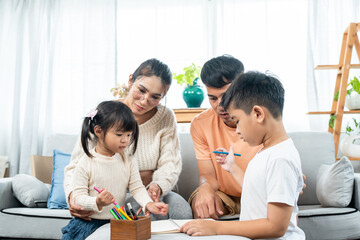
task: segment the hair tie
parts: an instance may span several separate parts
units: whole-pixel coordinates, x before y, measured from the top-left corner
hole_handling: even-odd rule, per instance
[[[87,115],[87,117],[90,117],[92,121],[93,119],[96,115],[97,113],[97,109],[90,111]]]

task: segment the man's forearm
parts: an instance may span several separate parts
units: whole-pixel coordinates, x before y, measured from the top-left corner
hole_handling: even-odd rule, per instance
[[[200,188],[204,186],[206,185],[204,184],[208,185],[215,193],[218,190],[219,186],[217,179],[210,175],[205,175],[205,174],[200,176],[199,187]]]

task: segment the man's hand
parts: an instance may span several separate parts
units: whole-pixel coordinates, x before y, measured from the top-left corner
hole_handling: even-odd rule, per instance
[[[230,172],[231,169],[234,162],[234,155],[233,146],[231,146],[228,154],[216,154],[216,160],[220,165],[223,169],[229,172]],[[216,151],[225,152],[226,150],[227,149],[221,148],[217,148]]]
[[[80,206],[75,204],[74,200],[72,197],[72,191],[69,195],[69,209],[71,216],[83,219],[84,220],[90,221],[91,220],[90,216],[95,213],[92,211],[84,210],[84,208]]]
[[[194,198],[192,202],[192,206],[194,217],[195,218],[209,218],[218,219],[218,217],[224,214],[224,207],[221,199],[207,183],[203,183],[205,184],[200,185],[198,189],[198,193]]]
[[[183,232],[191,236],[199,236],[216,235],[217,233],[217,226],[216,221],[206,220],[195,220],[188,222],[182,226],[181,225],[180,232]]]
[[[159,199],[161,195],[162,191],[160,187],[155,183],[151,183],[148,188],[148,190],[147,190],[150,197],[154,202],[159,202]]]

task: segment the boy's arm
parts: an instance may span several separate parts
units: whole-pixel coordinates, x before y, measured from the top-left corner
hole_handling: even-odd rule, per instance
[[[267,218],[248,221],[242,221],[220,222],[216,228],[217,234],[223,235],[221,234],[239,235],[247,237],[252,239],[265,238],[279,238],[285,234],[289,225],[293,207],[283,203],[267,203]]]
[[[234,156],[233,146],[231,146],[228,154],[216,154],[216,161],[220,164],[223,169],[231,173],[234,178],[240,186],[241,187],[243,186],[243,182],[245,171],[242,169],[235,163]],[[216,151],[218,151],[223,152],[228,150],[221,148],[216,149]]]
[[[241,188],[243,185],[244,175],[245,173],[238,165],[234,163],[231,169],[230,168],[230,172],[234,178],[240,186]]]
[[[180,228],[180,231],[188,234],[193,236],[210,235],[235,235],[247,237],[252,239],[265,238],[278,238],[282,236],[286,233],[290,220],[293,208],[294,207],[281,203],[268,203],[267,208],[267,218],[260,219],[247,221],[219,221],[195,220],[187,223]]]

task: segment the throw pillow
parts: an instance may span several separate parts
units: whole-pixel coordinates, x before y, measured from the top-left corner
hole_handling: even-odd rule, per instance
[[[46,202],[48,198],[50,192],[47,186],[42,182],[36,178],[30,175],[23,174],[19,174],[13,177],[12,187],[14,196],[25,206],[30,207],[46,207]]]
[[[47,202],[47,207],[51,209],[67,209],[68,207],[65,196],[64,187],[63,188],[64,178],[64,168],[69,164],[71,156],[71,154],[61,152],[61,151],[54,149],[53,160],[52,184],[50,195]]]
[[[317,177],[316,190],[317,197],[322,206],[331,207],[344,207],[348,206],[352,198],[354,179],[354,171],[353,167],[351,163],[347,157],[342,157],[340,160],[331,165],[321,165],[319,169]]]

